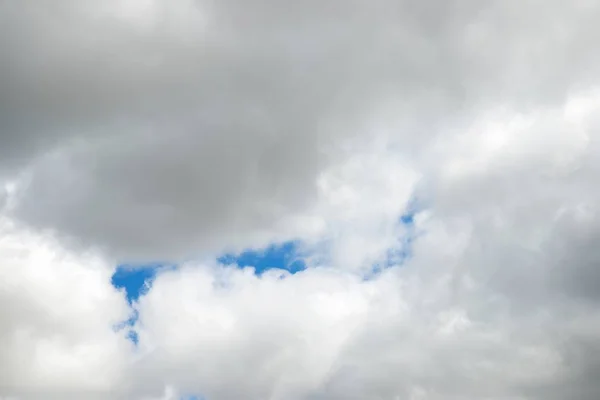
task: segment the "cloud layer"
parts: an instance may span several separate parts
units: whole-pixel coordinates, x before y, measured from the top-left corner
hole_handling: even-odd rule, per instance
[[[468,129],[473,118],[491,108],[508,106],[520,111],[541,105],[562,103],[569,91],[593,84],[598,59],[586,44],[594,37],[596,7],[588,2],[481,2],[457,1],[440,4],[406,1],[304,3],[291,9],[267,0],[254,4],[236,1],[214,3],[186,0],[167,3],[159,0],[126,0],[103,2],[62,0],[46,6],[30,1],[2,5],[2,122],[2,163],[10,171],[23,169],[16,215],[33,226],[56,229],[82,246],[101,246],[118,257],[140,260],[187,255],[234,241],[265,240],[277,223],[307,209],[316,197],[315,183],[323,169],[347,155],[343,143],[350,138],[390,137],[404,157],[418,157],[436,136],[452,137],[455,130]],[[285,221],[290,237],[300,229]]]
[[[61,0],[46,4],[24,0],[0,4],[0,259],[0,395],[24,399],[175,399],[196,394],[210,400],[251,399],[521,400],[556,399],[594,400],[600,397],[600,338],[599,199],[600,58],[594,48],[600,7],[592,1],[339,1],[284,3],[273,1],[111,0],[106,2]],[[223,266],[215,261],[221,254],[290,241],[301,243],[306,269],[295,274],[274,270],[257,275],[254,270]],[[131,304],[110,282],[115,265],[130,262],[175,262],[180,267],[157,273],[150,291]],[[118,327],[135,312],[136,345]],[[374,274],[375,265],[388,267]]]

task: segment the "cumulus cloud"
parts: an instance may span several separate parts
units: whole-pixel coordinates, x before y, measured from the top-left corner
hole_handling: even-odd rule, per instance
[[[0,292],[0,395],[18,398],[176,399],[193,395],[212,400],[247,399],[392,399],[594,400],[600,397],[600,313],[598,181],[600,169],[598,52],[594,51],[600,7],[592,1],[339,1],[284,3],[273,1],[114,0],[98,1],[56,0],[50,3],[23,0],[0,4]],[[292,240],[302,244],[308,269],[295,274],[226,267],[213,261],[222,252]],[[132,304],[109,283],[114,265],[132,261],[172,261],[180,267],[158,272],[148,293]],[[134,312],[139,318],[130,322],[140,342],[134,346],[120,327]],[[374,274],[374,265],[388,267]]]
[[[128,317],[128,310],[120,294],[109,284],[111,268],[95,255],[71,255],[50,238],[30,232],[3,216],[0,220],[0,334],[0,393],[18,398],[74,398],[78,395],[91,398],[105,396],[121,385],[126,364],[127,354],[131,346],[122,335],[115,333],[112,327]]]
[[[103,2],[63,0],[46,5],[31,1],[2,4],[2,119],[2,162],[5,171],[23,171],[15,215],[32,226],[55,229],[82,246],[98,246],[119,257],[138,260],[195,255],[203,250],[267,237],[275,224],[315,203],[317,180],[323,169],[345,156],[342,143],[349,138],[391,135],[403,155],[417,157],[433,136],[452,136],[454,130],[467,129],[472,118],[491,107],[507,105],[521,109],[562,102],[567,92],[593,81],[598,58],[586,45],[594,36],[596,7],[588,2],[491,2],[455,1],[442,4],[402,1],[304,3],[287,7],[268,1],[251,4],[237,1],[222,2],[126,0]],[[288,236],[298,234],[290,222]]]

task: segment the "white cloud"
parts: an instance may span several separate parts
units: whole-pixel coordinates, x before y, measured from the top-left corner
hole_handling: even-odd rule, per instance
[[[127,318],[128,311],[123,296],[110,285],[111,270],[100,260],[92,255],[77,256],[68,253],[51,239],[25,230],[3,216],[0,220],[0,320],[0,394],[42,398],[59,393],[65,395],[81,393],[110,392],[120,385],[130,346],[123,336],[114,332],[112,326]]]
[[[0,395],[24,398],[174,399],[185,393],[203,394],[210,400],[263,399],[594,400],[600,397],[600,328],[598,178],[600,172],[598,55],[593,51],[600,8],[590,1],[448,1],[302,2],[184,1],[86,1],[58,0],[51,5],[25,0],[0,4],[0,114],[0,177],[2,181],[0,232]],[[112,328],[131,313],[123,296],[110,286],[111,260],[209,258],[225,248],[252,246],[298,238],[319,255],[325,251],[326,261],[292,277],[275,270],[258,277],[250,270],[225,269],[211,262],[192,261],[178,270],[161,272],[138,305],[138,348]],[[405,263],[366,280],[363,273],[410,234],[415,236]],[[413,204],[417,212],[409,232],[397,219]]]

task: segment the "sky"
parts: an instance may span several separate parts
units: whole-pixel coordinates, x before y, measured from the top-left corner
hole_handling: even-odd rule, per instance
[[[597,400],[600,396],[600,211],[600,53],[598,49],[600,3],[588,0],[342,0],[287,2],[271,0],[55,0],[48,2],[21,0],[0,3],[0,399],[202,400]]]

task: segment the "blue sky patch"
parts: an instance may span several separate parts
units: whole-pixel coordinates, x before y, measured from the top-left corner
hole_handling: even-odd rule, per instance
[[[398,239],[398,245],[387,250],[385,258],[382,261],[378,262],[373,265],[371,273],[367,275],[367,279],[369,279],[383,270],[391,267],[403,265],[411,256],[412,252],[412,246],[414,241],[417,237],[415,230],[415,222],[414,220],[416,213],[412,211],[408,211],[399,218],[398,222],[406,228],[406,235]]]
[[[224,265],[234,265],[241,268],[250,266],[254,267],[257,275],[274,268],[283,269],[293,273],[304,270],[306,266],[301,254],[299,242],[289,241],[278,244],[273,244],[263,249],[248,249],[238,253],[227,253],[217,258],[218,262]],[[149,291],[156,276],[159,271],[168,268],[168,264],[158,263],[136,266],[128,265],[121,265],[117,267],[111,279],[112,285],[116,288],[125,290],[127,301],[132,304]],[[133,325],[135,317],[124,325]]]
[[[128,328],[126,332],[125,337],[129,340],[136,346],[138,345],[139,341],[138,333],[136,332],[135,327],[136,322],[138,321],[139,315],[137,310],[133,310],[131,316],[126,320],[120,323],[113,327],[114,331],[118,332]]]
[[[111,279],[111,283],[115,288],[124,289],[128,303],[132,306],[140,297],[149,291],[158,271],[164,268],[164,264],[150,264],[145,266],[134,266],[122,265],[117,267]],[[132,308],[132,313],[129,318],[116,326],[115,330],[119,331],[124,329],[129,328],[126,333],[126,338],[137,346],[139,342],[138,334],[135,330],[135,325],[139,317],[138,311]]]
[[[138,333],[134,330],[133,329],[128,331],[126,337],[135,345],[136,345],[140,342],[139,341]]]
[[[409,214],[405,214],[400,217],[400,222],[405,225],[414,225],[414,220],[415,214],[413,213],[407,213]]]
[[[299,243],[295,241],[290,241],[279,244],[274,244],[264,249],[249,249],[237,254],[233,253],[228,253],[221,256],[217,259],[220,264],[227,265],[236,265],[241,268],[250,266],[255,268],[256,274],[259,275],[268,270],[276,268],[286,270],[293,274],[307,268],[302,256]]]
[[[238,253],[227,253],[217,258],[218,262],[224,265],[242,267],[254,267],[257,275],[274,268],[283,269],[293,273],[304,270],[306,266],[301,253],[298,242],[291,241],[278,244],[273,244],[263,249],[248,249]],[[128,319],[114,327],[118,331],[127,329],[126,336],[131,342],[137,345],[139,341],[138,335],[135,329],[135,325],[138,320],[138,313],[132,305],[150,290],[153,282],[159,272],[168,269],[177,267],[161,263],[155,263],[144,265],[121,265],[117,267],[111,279],[112,285],[116,288],[125,290],[126,298],[132,309],[132,314]],[[200,399],[192,396],[185,399]]]
[[[127,299],[130,304],[138,300],[140,296],[144,294],[149,290],[158,270],[163,266],[155,263],[145,266],[135,267],[123,265],[118,267],[112,277],[111,282],[113,286],[119,289],[125,289]]]

